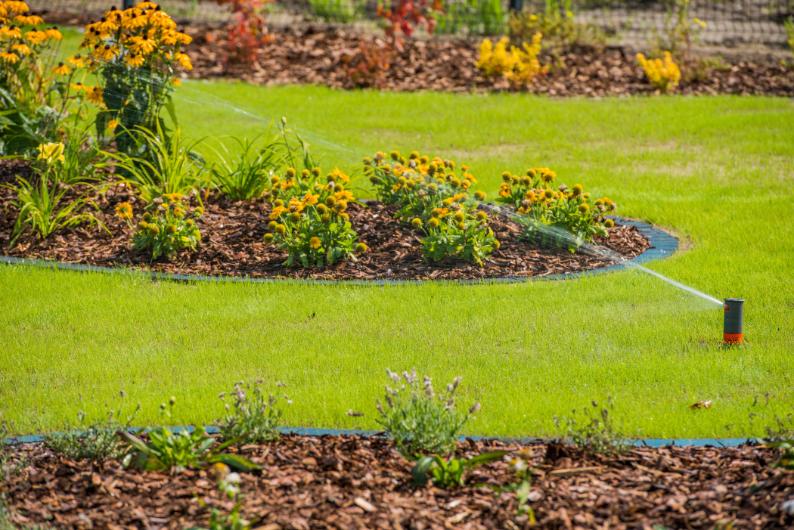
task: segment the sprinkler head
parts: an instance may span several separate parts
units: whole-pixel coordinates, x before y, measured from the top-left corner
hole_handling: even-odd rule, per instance
[[[735,345],[743,343],[743,308],[744,300],[736,298],[726,298],[724,304],[724,326],[723,343],[727,345]]]

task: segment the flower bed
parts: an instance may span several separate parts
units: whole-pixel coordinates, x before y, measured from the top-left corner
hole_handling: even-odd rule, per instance
[[[107,230],[95,225],[62,231],[42,241],[26,233],[13,248],[7,248],[17,214],[13,205],[13,191],[0,188],[0,244],[7,255],[105,266],[141,268],[167,272],[212,275],[333,279],[470,279],[548,275],[583,271],[613,265],[612,261],[582,253],[572,253],[565,249],[539,248],[521,239],[521,229],[517,224],[493,214],[488,222],[502,244],[481,266],[458,260],[431,264],[423,258],[420,234],[395,217],[396,206],[387,206],[379,202],[351,203],[349,209],[351,223],[369,249],[354,260],[346,260],[325,268],[285,267],[287,253],[263,241],[268,230],[270,207],[265,199],[234,202],[212,194],[205,204],[205,213],[195,222],[204,236],[196,252],[181,251],[170,261],[151,261],[147,253],[135,250],[132,238],[135,229],[117,214],[118,204],[130,203],[137,212],[143,208],[143,203],[128,185],[120,183],[103,192],[93,192],[91,200],[100,209],[94,213]],[[608,230],[608,236],[596,240],[626,258],[635,257],[649,247],[648,240],[633,227],[619,225]],[[28,174],[27,165],[4,161],[0,166],[0,181],[8,181],[11,174]]]
[[[776,457],[772,449],[748,445],[736,448],[636,448],[617,456],[587,456],[572,448],[555,444],[516,445],[494,441],[460,442],[459,453],[468,455],[503,449],[522,450],[533,469],[533,480],[526,496],[540,528],[652,527],[677,528],[714,528],[723,524],[735,528],[791,528],[794,516],[783,508],[794,490],[794,473],[770,466]],[[517,515],[517,496],[497,493],[493,490],[511,482],[512,472],[507,462],[496,462],[472,471],[465,487],[444,489],[434,486],[416,487],[411,484],[411,462],[401,457],[387,439],[376,437],[338,436],[310,437],[288,435],[271,444],[243,446],[241,453],[263,466],[262,472],[240,474],[241,514],[260,528],[379,528],[383,527],[482,528],[522,528],[528,525],[528,515]],[[9,465],[19,465],[2,486],[12,522],[22,525],[44,524],[59,527],[103,527],[187,528],[207,524],[212,508],[228,513],[234,503],[217,491],[211,472],[190,470],[175,474],[129,470],[114,460],[97,463],[75,461],[55,454],[38,443],[10,448]]]
[[[293,28],[271,28],[272,41],[263,47],[255,64],[224,67],[219,60],[225,35],[223,30],[196,26],[185,29],[195,38],[190,53],[195,68],[190,75],[198,78],[231,77],[263,84],[317,84],[340,88],[355,88],[357,79],[349,75],[346,59],[357,56],[362,43],[372,50],[371,37],[344,28],[307,25]],[[511,90],[511,80],[504,78],[486,78],[474,67],[478,60],[479,41],[460,39],[434,38],[426,40],[408,39],[401,50],[391,55],[388,68],[376,82],[379,88],[400,91],[431,90],[460,92],[471,91]],[[647,81],[632,49],[608,47],[601,51],[585,48],[562,53],[557,66],[549,69],[548,74],[536,76],[529,85],[521,89],[534,93],[556,96],[603,96],[653,93],[656,89]],[[693,78],[681,80],[677,93],[690,94],[744,94],[794,96],[794,69],[774,61],[764,62],[741,60],[702,68],[689,69]],[[551,60],[543,57],[544,65]]]

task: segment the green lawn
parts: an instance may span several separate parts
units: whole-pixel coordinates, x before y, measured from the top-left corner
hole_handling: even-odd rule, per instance
[[[0,270],[0,412],[20,432],[59,429],[75,422],[79,408],[96,417],[113,404],[120,389],[144,406],[137,423],[157,422],[159,402],[175,394],[179,422],[210,422],[223,412],[217,394],[238,380],[258,378],[286,383],[293,403],[286,412],[287,425],[374,428],[374,404],[386,382],[384,370],[416,368],[441,383],[462,374],[465,399],[482,401],[482,411],[468,432],[507,435],[544,435],[554,433],[553,417],[611,396],[627,434],[649,436],[735,436],[761,433],[763,426],[794,409],[794,277],[794,224],[790,221],[794,165],[794,103],[783,99],[722,97],[704,98],[671,97],[591,100],[554,100],[524,95],[468,95],[343,92],[311,87],[262,88],[235,83],[188,82],[176,91],[180,123],[191,136],[254,135],[283,114],[309,140],[327,169],[336,165],[360,175],[360,158],[379,149],[416,149],[470,163],[484,190],[495,193],[501,172],[545,164],[556,169],[563,183],[578,183],[617,200],[622,215],[645,219],[676,231],[687,248],[668,260],[651,263],[652,269],[718,297],[745,296],[747,346],[727,351],[721,347],[722,309],[641,273],[626,271],[567,281],[537,281],[507,285],[436,284],[359,287],[284,283],[267,285],[154,283],[135,277],[72,273],[4,266]],[[713,400],[712,409],[693,411],[688,406],[697,400]],[[347,417],[349,408],[367,414],[362,418]],[[359,193],[367,195],[366,182],[358,177]]]

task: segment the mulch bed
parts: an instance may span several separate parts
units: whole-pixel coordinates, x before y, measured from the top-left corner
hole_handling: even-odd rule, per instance
[[[535,474],[528,499],[539,523],[532,528],[632,528],[753,529],[792,528],[794,517],[783,505],[794,497],[794,473],[773,466],[774,450],[748,445],[736,448],[636,448],[618,456],[587,456],[572,448],[555,444],[514,445],[498,441],[468,441],[460,443],[459,454],[470,454],[497,449],[523,449]],[[243,516],[256,521],[255,528],[272,530],[322,528],[508,529],[529,528],[527,517],[516,515],[517,503],[513,493],[496,493],[494,488],[515,482],[507,462],[497,462],[472,472],[465,487],[451,490],[411,485],[411,463],[399,456],[389,441],[378,437],[337,436],[307,437],[288,435],[269,445],[243,447],[240,452],[264,467],[261,471],[242,475]],[[7,469],[12,470],[1,487],[12,522],[22,525],[45,524],[63,528],[185,528],[207,524],[211,508],[231,509],[232,502],[222,499],[207,471],[188,471],[172,474],[126,470],[114,460],[99,463],[70,461],[37,444],[12,447]]]
[[[373,37],[343,27],[308,24],[289,28],[271,28],[272,42],[261,50],[259,61],[252,69],[246,66],[224,68],[222,61],[226,30],[195,26],[186,29],[195,39],[188,51],[195,67],[190,75],[201,78],[231,77],[261,84],[315,84],[341,88],[356,88],[347,70],[351,60],[355,64],[360,42],[372,43]],[[432,90],[461,92],[472,91],[501,91],[511,89],[506,81],[486,79],[476,69],[479,41],[459,38],[433,38],[424,40],[414,39],[406,41],[403,50],[393,55],[390,67],[377,88],[398,91]],[[653,93],[654,89],[647,83],[632,50],[616,47],[608,47],[602,50],[584,49],[564,53],[548,74],[538,78],[527,88],[528,92],[558,96],[606,96]],[[794,68],[777,62],[754,62],[742,60],[711,71],[697,79],[683,79],[677,93],[690,94],[729,94],[794,96]],[[545,64],[551,64],[551,59],[545,58]]]
[[[113,267],[127,267],[175,273],[208,275],[245,276],[260,278],[306,278],[340,280],[482,279],[504,277],[524,277],[577,272],[614,264],[614,258],[590,256],[581,252],[573,254],[563,249],[538,249],[519,239],[519,226],[496,215],[492,215],[492,226],[502,245],[482,267],[459,261],[431,265],[423,259],[418,234],[394,219],[393,208],[376,202],[350,205],[351,221],[361,240],[367,244],[370,250],[356,258],[322,269],[286,268],[283,264],[287,256],[272,245],[266,245],[262,239],[267,230],[269,206],[264,201],[231,202],[213,195],[205,204],[205,213],[198,223],[204,239],[196,253],[182,252],[171,262],[149,263],[148,256],[136,253],[131,244],[133,229],[114,215],[115,205],[126,200],[132,203],[138,216],[142,213],[143,205],[126,185],[118,183],[92,198],[98,209],[94,215],[106,225],[108,232],[90,225],[56,233],[43,242],[24,234],[11,249],[9,243],[17,213],[12,203],[14,196],[11,190],[0,188],[0,249],[5,255]],[[616,226],[600,244],[627,258],[635,257],[649,247],[648,240],[633,227]],[[24,167],[0,161],[0,181],[7,181]]]

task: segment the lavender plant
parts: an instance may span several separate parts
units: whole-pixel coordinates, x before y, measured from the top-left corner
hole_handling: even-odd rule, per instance
[[[465,413],[457,408],[455,399],[462,377],[456,377],[441,394],[435,392],[430,377],[426,376],[420,380],[415,371],[401,373],[402,377],[387,369],[387,375],[397,387],[386,386],[384,403],[377,402],[379,417],[376,421],[382,426],[387,435],[393,439],[399,452],[407,458],[416,458],[422,455],[431,454],[447,455],[453,451],[464,424],[480,409],[479,403],[474,403]]]
[[[219,420],[221,434],[224,440],[234,440],[239,444],[246,444],[268,442],[277,440],[279,436],[278,428],[282,414],[279,404],[280,398],[291,404],[287,395],[279,396],[272,394],[266,396],[261,387],[261,381],[257,381],[253,384],[246,384],[239,382],[234,385],[234,390],[228,394],[224,392],[219,397],[226,402],[225,407],[227,412],[226,416]],[[284,385],[279,383],[279,388]]]

